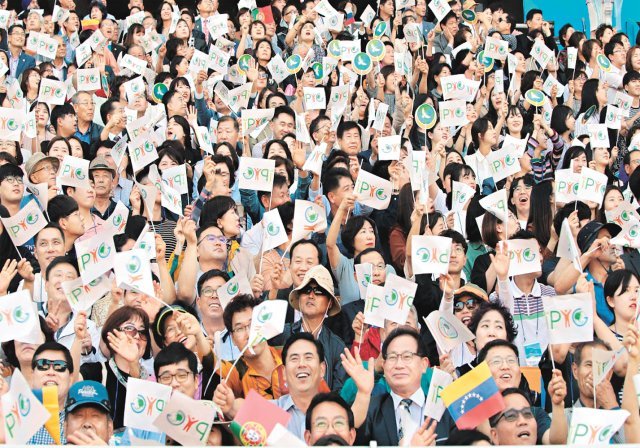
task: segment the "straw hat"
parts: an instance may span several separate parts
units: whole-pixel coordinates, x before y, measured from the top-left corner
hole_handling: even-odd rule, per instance
[[[333,316],[339,313],[341,309],[340,301],[335,295],[334,291],[333,280],[328,270],[323,265],[317,265],[307,271],[301,284],[290,293],[289,298],[289,303],[294,309],[299,311],[299,291],[307,286],[311,281],[315,281],[322,289],[326,291],[328,296],[331,300],[331,304],[327,313],[329,316]]]

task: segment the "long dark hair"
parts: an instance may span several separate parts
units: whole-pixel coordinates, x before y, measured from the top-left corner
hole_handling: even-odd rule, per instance
[[[532,231],[535,235],[538,242],[541,247],[546,247],[551,237],[551,232],[553,220],[553,212],[550,205],[550,199],[553,194],[552,182],[547,180],[533,185],[530,197],[530,208],[527,226],[531,226]]]
[[[599,79],[589,79],[584,83],[582,91],[582,100],[580,109],[578,115],[579,115],[587,111],[590,107],[595,105],[598,111],[600,111],[600,107],[598,103],[597,96],[597,90],[599,86]]]

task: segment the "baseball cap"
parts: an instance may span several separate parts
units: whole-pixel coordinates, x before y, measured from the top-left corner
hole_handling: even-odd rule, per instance
[[[18,177],[23,178],[24,174],[21,168],[16,165],[9,163],[0,166],[0,182],[2,182],[5,178],[10,177]]]
[[[111,406],[105,386],[98,382],[86,380],[74,383],[69,390],[64,412],[69,413],[82,406],[90,406],[99,407],[109,414],[111,411]]]
[[[472,283],[468,283],[454,291],[454,301],[458,299],[468,297],[472,297],[478,300],[488,301],[488,296],[486,292],[480,287]]]
[[[35,170],[37,164],[44,161],[50,161],[53,165],[57,171],[59,167],[60,163],[59,159],[52,156],[48,156],[41,152],[33,153],[25,165],[25,170],[29,178]]]
[[[578,247],[582,253],[585,253],[597,238],[597,236],[600,230],[604,229],[608,230],[612,237],[615,237],[621,230],[620,226],[612,223],[603,224],[603,223],[596,221],[589,221],[579,232],[577,238],[577,243]]]
[[[97,170],[102,170],[109,171],[112,176],[115,176],[115,170],[109,164],[106,159],[102,156],[98,156],[90,162],[89,171],[90,172]]]

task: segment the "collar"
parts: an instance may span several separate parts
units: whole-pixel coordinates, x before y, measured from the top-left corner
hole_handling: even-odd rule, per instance
[[[425,395],[422,389],[420,387],[408,398],[412,400],[413,404],[417,405],[421,408],[423,408],[425,403],[426,399]],[[399,405],[403,398],[398,395],[394,392],[390,390],[390,394],[393,400],[394,405],[394,409],[398,409]]]
[[[281,356],[279,352],[275,347],[269,346],[269,349],[276,365],[274,371],[280,366],[283,365],[282,362]],[[254,376],[258,376],[262,377],[254,368],[245,362],[244,363],[247,367],[246,375]]]
[[[520,299],[526,297],[534,297],[538,298],[542,296],[540,284],[535,279],[534,285],[530,294],[526,294],[520,290],[513,279],[510,282],[511,289],[514,299]]]

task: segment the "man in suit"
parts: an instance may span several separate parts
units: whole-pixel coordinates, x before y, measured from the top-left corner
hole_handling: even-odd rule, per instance
[[[544,42],[546,46],[557,54],[558,50],[553,35],[551,31],[549,22],[544,20],[542,11],[539,9],[532,9],[527,12],[526,19],[527,33],[516,36],[517,50],[523,53],[528,58],[533,45],[535,32],[542,32],[544,38]]]
[[[382,347],[383,367],[385,379],[391,392],[371,398],[365,422],[357,431],[356,445],[368,445],[371,440],[376,440],[379,446],[400,446],[402,439],[410,438],[411,444],[425,445],[433,439],[446,440],[454,422],[446,410],[435,430],[436,434],[426,434],[425,428],[429,421],[424,411],[426,406],[426,393],[421,386],[422,375],[429,365],[424,344],[417,331],[403,326],[392,331],[385,340]],[[413,428],[412,434],[403,434],[409,428]]]
[[[35,67],[35,59],[31,56],[23,52],[26,40],[25,28],[21,25],[12,25],[8,31],[9,64],[10,72],[10,76],[17,80],[26,69]]]

